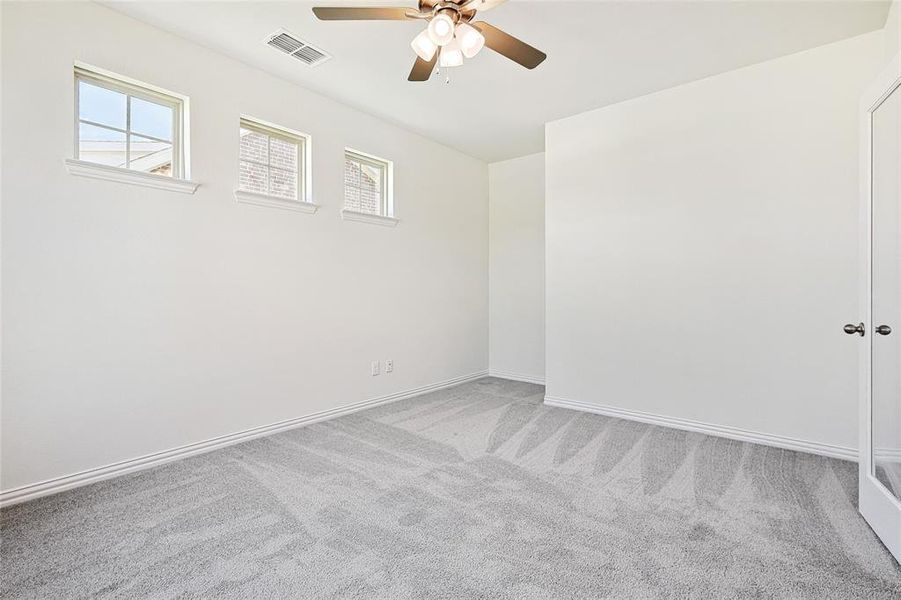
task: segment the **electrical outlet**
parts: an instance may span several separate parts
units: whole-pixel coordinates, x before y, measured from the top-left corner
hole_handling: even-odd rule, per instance
[[[389,373],[393,372],[393,359],[387,359],[385,362],[385,373]]]
[[[380,365],[379,361],[373,361],[371,364],[371,376],[375,376],[379,375],[380,371]]]

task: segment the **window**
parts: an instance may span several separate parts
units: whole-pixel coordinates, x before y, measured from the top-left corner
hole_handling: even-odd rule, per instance
[[[391,162],[369,155],[348,149],[346,149],[344,167],[344,211],[382,217],[393,217],[393,204],[391,196],[391,188],[392,166]]]
[[[186,170],[183,138],[184,100],[171,94],[114,76],[82,67],[75,67],[77,133],[76,158],[81,161],[173,178],[184,179]]]
[[[249,194],[266,197],[275,201],[286,201],[310,203],[308,178],[309,174],[308,156],[309,136],[243,116],[240,122],[239,180],[239,200],[249,200]]]

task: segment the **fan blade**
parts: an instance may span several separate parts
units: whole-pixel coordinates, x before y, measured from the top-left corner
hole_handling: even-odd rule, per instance
[[[468,0],[465,4],[461,6],[461,10],[464,11],[474,10],[480,12],[486,11],[496,7],[506,2],[508,0]]]
[[[406,16],[408,12],[417,12],[408,8],[396,7],[384,8],[386,7],[314,7],[312,10],[316,17],[322,20],[406,20],[410,17]]]
[[[431,77],[438,59],[438,53],[437,51],[431,61],[425,61],[418,57],[408,77],[408,81],[417,82],[422,81],[426,81]]]
[[[508,34],[501,30],[483,21],[470,23],[479,30],[485,38],[485,45],[500,54],[529,69],[533,69],[543,62],[547,57],[545,53]]]

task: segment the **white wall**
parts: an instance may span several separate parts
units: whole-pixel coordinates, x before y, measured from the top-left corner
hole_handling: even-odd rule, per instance
[[[490,309],[489,364],[492,375],[543,383],[545,366],[544,297],[544,152],[519,158],[493,163],[489,167]]]
[[[731,72],[555,122],[546,127],[547,199],[547,396],[733,427],[853,449],[857,445],[857,340],[842,333],[841,325],[859,318],[857,294],[858,176],[858,103],[861,91],[877,74],[883,58],[881,31]]]
[[[4,490],[258,426],[486,370],[488,318],[487,166],[481,162],[99,6],[85,3],[2,3],[2,221],[3,325],[2,486]],[[73,155],[73,64],[76,59],[191,96],[192,177],[202,185],[194,196],[69,176],[62,160]],[[309,133],[313,136],[313,193],[322,210],[313,215],[235,204],[239,115],[243,113]],[[402,222],[394,229],[340,220],[344,145],[395,160],[395,212]],[[369,376],[370,360],[394,359],[395,373]]]
[[[891,4],[884,29],[885,41],[885,54],[886,62],[890,62],[901,50],[901,0],[894,0]]]

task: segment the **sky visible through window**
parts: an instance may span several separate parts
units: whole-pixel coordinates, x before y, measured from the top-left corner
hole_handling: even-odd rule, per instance
[[[89,81],[78,80],[79,158],[86,161],[168,176],[173,176],[173,142],[175,109],[170,105],[163,104],[131,95],[127,92],[101,86]]]
[[[97,86],[81,81],[79,85],[79,118],[122,130],[126,129],[127,111],[127,96],[122,93]],[[170,107],[146,101],[132,96],[131,101],[131,131],[136,134],[146,135],[171,142],[173,113]],[[101,128],[90,127],[91,139],[99,141],[117,141],[122,137],[119,133]]]

